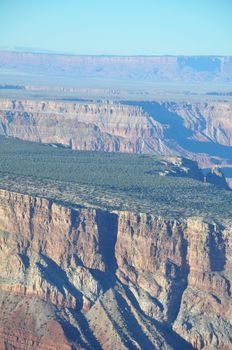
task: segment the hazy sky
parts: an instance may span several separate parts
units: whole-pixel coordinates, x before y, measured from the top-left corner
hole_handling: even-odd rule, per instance
[[[114,54],[131,55],[135,54],[158,55],[169,54],[204,55],[232,55],[232,0],[0,0],[0,49],[37,49],[50,51],[83,54]]]

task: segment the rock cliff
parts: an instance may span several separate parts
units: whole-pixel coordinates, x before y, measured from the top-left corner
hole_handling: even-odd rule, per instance
[[[51,200],[0,190],[0,306],[1,310],[0,329],[0,349],[22,348],[51,350],[56,349],[216,349],[229,349],[231,345],[232,319],[231,300],[231,252],[232,242],[231,222],[222,224],[205,222],[199,217],[180,220],[170,220],[155,215],[125,211],[110,212],[97,209],[85,208],[72,209],[55,203]]]
[[[206,102],[184,103],[164,103],[164,106],[171,112],[176,114],[182,118],[184,127],[185,127],[193,132],[192,139],[204,142],[208,142],[210,141],[216,144],[227,146],[232,146],[232,105],[230,102],[222,101],[217,101],[215,102]]]
[[[63,145],[76,150],[87,150],[110,151],[145,153],[155,152],[159,154],[171,153],[163,141],[163,126],[148,116],[138,107],[121,105],[112,103],[90,104],[80,104],[49,102],[23,101],[16,101],[2,100],[0,103],[0,134],[17,137],[26,140]]]
[[[110,102],[86,103],[71,103],[63,102],[20,100],[15,101],[7,100],[0,100],[0,134],[19,138],[26,140],[59,145],[77,150],[96,150],[101,151],[137,153],[164,155],[178,155],[197,160],[201,167],[208,167],[214,165],[232,165],[232,158],[231,154],[232,138],[231,120],[232,116],[232,105],[228,102],[218,101],[206,103],[146,102],[140,102],[123,104]]]

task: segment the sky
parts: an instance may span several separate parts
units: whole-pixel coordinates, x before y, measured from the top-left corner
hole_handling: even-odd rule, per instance
[[[77,54],[124,55],[232,55],[232,0],[0,0],[0,49],[6,50],[8,49],[22,51],[42,51]]]

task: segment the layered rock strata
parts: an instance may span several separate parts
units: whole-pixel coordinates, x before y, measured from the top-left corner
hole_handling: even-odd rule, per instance
[[[192,138],[199,141],[206,142],[210,141],[216,144],[232,147],[232,106],[231,102],[223,101],[217,101],[215,102],[205,102],[183,103],[164,103],[165,108],[169,111],[176,114],[181,117],[183,121],[183,125],[189,130],[193,132]]]
[[[149,153],[154,152],[158,154],[162,154],[171,153],[163,141],[163,131],[164,127],[144,113],[141,108],[111,103],[93,104],[80,104],[49,102],[25,101],[16,101],[2,100],[0,103],[0,134],[16,137],[26,140],[62,145],[76,150],[115,151],[134,153]]]
[[[46,199],[0,190],[0,304],[2,316],[0,322],[0,349],[65,349],[230,349],[232,328],[231,271],[232,262],[231,257],[232,238],[231,223],[218,224],[205,222],[200,218],[191,218],[180,220],[171,220],[149,214],[126,212],[109,212],[96,209],[68,208]]]
[[[0,100],[0,134],[19,138],[25,140],[47,143],[70,148],[76,150],[84,150],[154,154],[161,155],[178,155],[197,160],[200,167],[208,167],[213,165],[232,165],[231,147],[232,143],[232,131],[231,127],[232,111],[232,106],[230,102],[218,101],[205,103],[145,102],[122,104],[110,102],[94,103],[76,103],[24,100],[20,101]]]

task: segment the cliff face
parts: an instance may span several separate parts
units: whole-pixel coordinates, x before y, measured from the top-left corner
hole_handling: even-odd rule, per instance
[[[122,152],[167,155],[179,155],[197,160],[200,166],[207,167],[214,165],[232,165],[231,147],[232,143],[231,113],[232,109],[231,103],[225,102],[197,103],[174,103],[140,102],[126,105],[117,103],[68,103],[60,102],[20,101],[0,100],[0,134],[20,138],[24,140],[35,141],[45,143],[62,145],[77,150],[118,151]]]
[[[231,249],[231,228],[225,229],[214,224],[209,225],[196,218],[188,219],[185,223],[165,221],[164,219],[151,217],[142,214],[138,215],[127,213],[120,215],[119,224],[119,234],[116,246],[116,251],[120,268],[118,274],[123,283],[127,284],[137,300],[142,310],[150,317],[164,323],[173,324],[173,329],[197,349],[212,348],[229,349],[231,342],[229,335],[231,331],[231,276],[230,272],[231,259],[230,255]]]
[[[171,220],[147,214],[126,212],[117,212],[113,213],[92,209],[70,209],[47,200],[0,190],[0,304],[2,316],[0,322],[0,349],[8,349],[12,347],[34,349],[122,349],[189,349],[193,348],[202,349],[229,349],[231,342],[232,321],[231,314],[231,249],[232,245],[231,222],[225,227],[214,224],[207,224],[199,218],[191,218],[181,221]]]
[[[77,104],[50,102],[22,101],[15,101],[2,100],[0,103],[0,134],[17,137],[26,140],[39,142],[60,144],[76,150],[87,150],[110,151],[145,153],[153,152],[160,154],[168,152],[168,148],[163,141],[163,131],[164,127],[154,120],[146,115],[139,107],[127,106],[116,104]]]
[[[222,102],[211,102],[203,103],[205,102],[191,103],[165,103],[165,107],[170,111],[179,115],[183,119],[183,123],[185,127],[193,132],[192,138],[199,141],[208,142],[210,141],[216,144],[227,146],[232,146],[232,104],[228,102],[220,101]]]
[[[232,110],[232,103],[224,101],[200,102],[183,102],[141,102],[135,103],[139,106],[148,114],[163,126],[169,126],[164,131],[164,139],[168,144],[170,149],[175,149],[177,153],[188,157],[196,159],[201,167],[207,167],[218,164],[232,164],[231,148],[232,132],[231,126]]]

